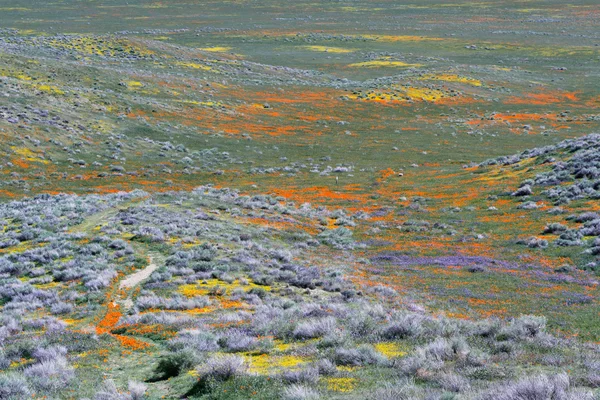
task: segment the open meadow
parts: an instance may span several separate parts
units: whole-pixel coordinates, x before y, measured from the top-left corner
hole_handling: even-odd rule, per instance
[[[147,400],[162,399],[600,400],[600,3],[591,0],[409,1],[376,0],[278,1],[4,0],[0,2],[0,400],[39,399]]]

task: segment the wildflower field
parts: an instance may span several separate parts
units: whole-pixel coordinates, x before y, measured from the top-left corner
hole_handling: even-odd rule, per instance
[[[112,400],[167,399],[502,399],[599,399],[600,387],[600,4],[585,0],[475,1],[275,1],[5,0],[0,3],[0,399],[79,399]]]

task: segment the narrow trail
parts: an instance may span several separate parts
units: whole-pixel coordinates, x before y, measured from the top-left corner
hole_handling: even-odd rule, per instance
[[[158,267],[154,262],[154,259],[152,255],[149,255],[150,262],[148,266],[143,269],[132,274],[128,276],[119,283],[119,289],[126,289],[131,288],[137,285],[150,276]]]
[[[119,282],[119,291],[123,292],[124,291],[133,288],[149,277],[158,267],[157,263],[155,262],[156,258],[162,258],[155,254],[151,253],[148,254],[149,262],[148,266],[141,270],[129,275]],[[124,310],[128,310],[132,308],[134,304],[131,298],[133,291],[130,291],[126,299],[121,300]]]
[[[103,318],[99,321],[95,327],[96,333],[101,334],[105,333],[110,335],[117,339],[124,346],[131,349],[144,349],[151,345],[151,343],[137,339],[134,337],[126,334],[122,335],[112,333],[113,329],[117,327],[118,323],[124,312],[130,310],[134,305],[132,298],[134,292],[134,288],[150,276],[158,267],[155,261],[157,258],[162,260],[161,256],[157,254],[148,254],[149,264],[144,268],[127,276],[118,283],[118,289],[111,294],[112,299],[108,304],[108,309]]]

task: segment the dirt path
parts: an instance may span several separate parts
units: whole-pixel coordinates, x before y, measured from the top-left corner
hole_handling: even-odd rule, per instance
[[[149,277],[158,267],[154,262],[153,258],[150,254],[149,258],[150,262],[148,266],[143,269],[132,274],[128,276],[120,282],[119,289],[124,289],[131,288],[137,285],[141,282]]]
[[[149,265],[143,269],[132,274],[128,276],[119,283],[119,289],[130,289],[136,286],[149,277],[159,266],[154,262],[156,257],[149,253]],[[129,293],[128,297],[120,301],[126,311],[130,309],[134,306],[134,304],[131,297],[131,293]]]

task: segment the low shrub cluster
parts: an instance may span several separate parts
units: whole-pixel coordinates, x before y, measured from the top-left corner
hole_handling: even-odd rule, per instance
[[[501,395],[517,400],[530,385],[535,396],[588,396],[599,381],[600,352],[593,348],[546,333],[545,318],[526,316],[507,321],[494,320],[468,321],[429,314],[418,308],[408,312],[399,303],[398,293],[386,287],[360,288],[346,278],[347,258],[322,257],[325,252],[344,252],[355,245],[346,226],[315,234],[275,235],[271,229],[238,223],[241,218],[257,218],[257,211],[265,221],[286,218],[287,222],[305,219],[346,218],[345,214],[281,204],[266,197],[242,197],[231,191],[204,187],[190,193],[147,194],[142,192],[104,196],[60,196],[31,199],[0,206],[3,241],[16,240],[0,258],[1,306],[0,345],[0,397],[14,400],[35,394],[60,398],[94,372],[81,363],[82,354],[105,354],[107,343],[142,350],[150,341],[157,351],[152,373],[142,377],[148,384],[97,379],[92,383],[95,399],[142,399],[156,382],[173,382],[186,387],[188,397],[208,395],[235,383],[270,379],[278,396],[289,399],[325,397],[332,393],[349,394],[358,398],[449,398],[486,399]],[[156,270],[133,289],[118,289],[124,276],[155,263]],[[380,373],[392,378],[392,384],[375,386],[364,377],[370,373]],[[569,232],[560,225],[551,225],[547,232]],[[524,368],[531,371],[529,380],[518,380]],[[31,215],[47,215],[52,224]],[[81,328],[92,324],[96,329],[91,331]],[[427,226],[418,221],[406,226]]]

